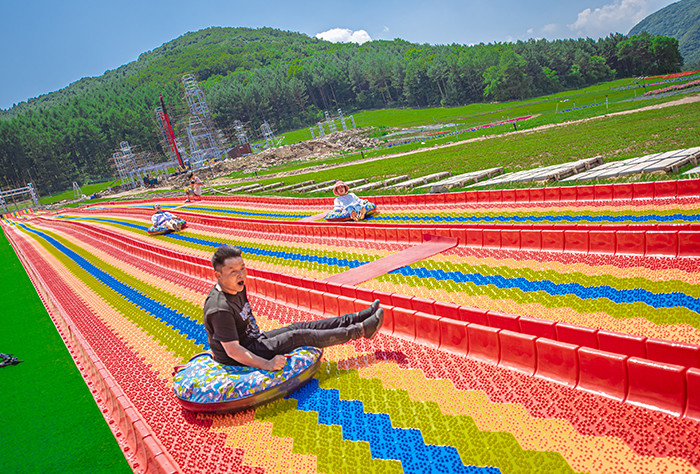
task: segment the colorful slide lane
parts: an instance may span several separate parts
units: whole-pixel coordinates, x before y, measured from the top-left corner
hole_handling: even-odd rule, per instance
[[[506,224],[599,225],[680,224],[685,223],[700,224],[700,216],[695,205],[697,195],[700,191],[700,179],[661,182],[503,190],[474,191],[424,195],[374,196],[368,197],[381,208],[380,214],[366,219],[368,224]],[[265,197],[261,196],[205,197],[200,201],[185,205],[171,197],[161,200],[165,209],[190,215],[203,214],[209,216],[271,221],[298,221],[332,209],[333,198],[316,198],[310,199]],[[95,209],[117,209],[150,213],[152,202],[108,203],[91,206]]]
[[[359,241],[313,235],[273,234],[242,229],[232,220],[228,226],[195,225],[181,234],[153,238],[143,235],[143,219],[123,217],[116,208],[90,212],[70,211],[60,216],[13,220],[2,224],[34,280],[104,366],[102,373],[131,405],[124,420],[116,421],[127,459],[135,470],[158,466],[169,472],[353,472],[472,472],[497,469],[503,472],[695,472],[700,465],[697,421],[582,391],[513,369],[442,349],[424,336],[402,332],[401,314],[468,306],[481,308],[487,325],[499,312],[519,316],[519,331],[528,317],[641,336],[647,341],[660,338],[697,344],[697,259],[561,253],[458,247],[353,288],[355,301],[365,301],[368,294],[384,295],[392,308],[391,325],[373,341],[357,341],[325,352],[323,368],[312,382],[289,398],[237,415],[195,415],[179,410],[170,391],[171,368],[202,349],[201,305],[207,286],[206,260],[219,242],[243,246],[251,273],[249,286],[256,315],[265,329],[338,311],[348,302],[319,280],[408,247],[410,243]],[[300,296],[319,293],[324,302],[321,307]],[[177,265],[174,255],[188,256],[188,267]],[[301,288],[310,282],[319,290]]]

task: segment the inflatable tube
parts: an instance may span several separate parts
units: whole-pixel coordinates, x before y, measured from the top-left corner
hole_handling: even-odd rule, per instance
[[[197,354],[184,366],[176,367],[173,382],[174,393],[178,401],[185,409],[198,412],[221,413],[248,409],[284,396],[306,383],[317,371],[320,366],[323,350],[307,346],[296,349],[287,355],[288,360],[282,371],[264,371],[250,367],[222,365],[213,360],[210,353]]]
[[[345,209],[341,211],[331,211],[323,218],[327,221],[332,222],[344,222],[352,220],[351,215],[351,209]],[[366,210],[365,218],[371,216],[379,214],[375,203],[367,202],[364,206]]]
[[[149,227],[147,231],[149,235],[160,235],[167,234],[173,231],[162,225],[160,226],[153,226]],[[181,218],[177,218],[176,220],[181,223],[181,229],[187,228],[187,224],[185,220]]]

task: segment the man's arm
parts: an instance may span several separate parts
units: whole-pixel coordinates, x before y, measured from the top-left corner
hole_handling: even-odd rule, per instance
[[[228,356],[240,363],[245,365],[263,370],[272,371],[281,370],[286,363],[286,357],[277,354],[273,359],[268,360],[254,354],[240,344],[238,340],[233,340],[235,341],[221,342],[221,343]]]

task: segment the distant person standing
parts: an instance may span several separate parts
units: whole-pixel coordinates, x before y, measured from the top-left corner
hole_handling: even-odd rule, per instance
[[[192,199],[201,198],[202,190],[202,182],[199,178],[195,176],[193,172],[189,172],[189,186],[186,190],[187,198],[185,202],[190,202],[190,196],[192,196]]]

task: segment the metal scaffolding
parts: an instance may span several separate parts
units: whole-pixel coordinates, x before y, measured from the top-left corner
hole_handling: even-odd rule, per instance
[[[30,181],[26,187],[18,188],[13,189],[5,191],[0,191],[0,207],[2,207],[3,212],[8,212],[8,210],[6,198],[10,197],[21,196],[27,194],[33,201],[34,205],[38,205],[38,198],[33,185]],[[14,206],[17,208],[17,205]]]
[[[113,158],[115,162],[115,166],[121,182],[124,187],[128,189],[134,189],[137,185],[133,177],[133,172],[136,168],[136,162],[135,157],[128,142],[123,140],[120,144],[120,151],[114,153]]]
[[[249,143],[249,141],[246,133],[243,127],[243,125],[239,120],[235,120],[233,123],[236,135],[239,145],[244,145]]]
[[[190,157],[189,164],[191,168],[196,169],[200,168],[209,160],[221,160],[225,152],[221,150],[213,132],[213,126],[208,107],[204,94],[200,88],[193,74],[189,74],[182,77],[182,81],[185,89],[185,95],[191,114],[187,128],[187,132],[190,148]]]

